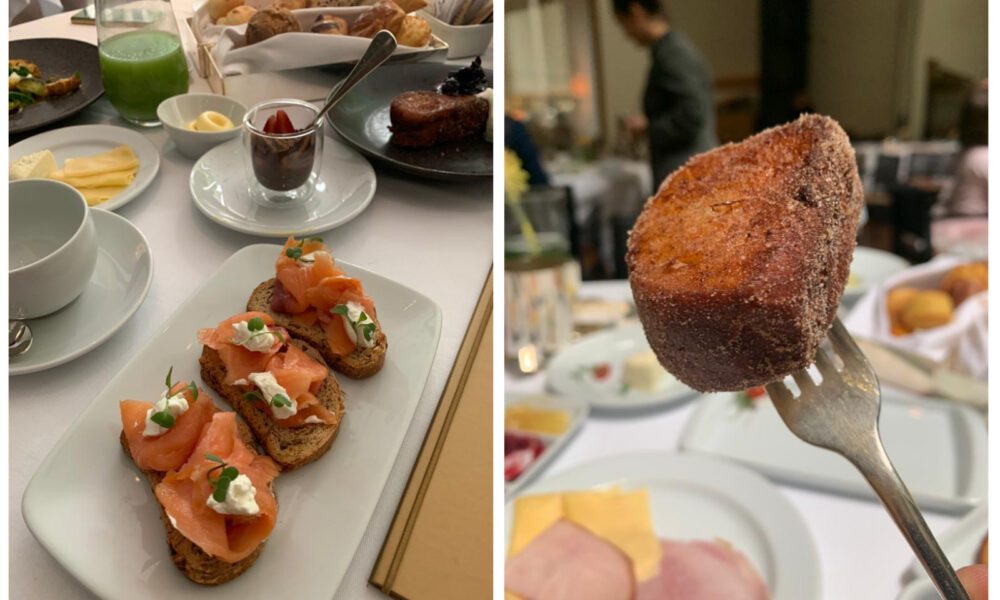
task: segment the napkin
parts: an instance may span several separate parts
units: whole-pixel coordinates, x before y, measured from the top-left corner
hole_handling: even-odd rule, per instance
[[[869,290],[855,305],[844,321],[845,326],[852,334],[877,341],[889,347],[911,352],[929,360],[939,366],[985,381],[988,371],[988,290],[968,298],[956,307],[952,321],[948,325],[895,337],[890,331],[890,321],[886,305],[888,292],[896,287],[905,286],[926,289],[937,289],[940,281],[949,270],[970,261],[952,257],[940,257],[930,262],[904,270]]]

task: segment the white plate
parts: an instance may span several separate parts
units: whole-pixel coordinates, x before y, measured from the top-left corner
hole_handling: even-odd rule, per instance
[[[358,153],[328,136],[324,141],[321,174],[313,197],[301,206],[277,209],[260,205],[250,195],[245,171],[243,141],[239,138],[217,146],[203,155],[193,167],[190,178],[190,190],[196,206],[208,218],[225,227],[248,234],[284,238],[290,235],[308,235],[330,230],[353,219],[369,205],[375,193],[376,183],[375,173],[370,164]]]
[[[893,275],[909,267],[909,263],[904,259],[894,254],[874,248],[859,246],[855,248],[850,270],[851,276],[854,281],[848,281],[841,301],[851,302],[859,298],[872,287],[881,283]]]
[[[93,207],[108,210],[116,210],[134,199],[146,189],[156,176],[160,165],[160,157],[158,149],[141,134],[129,129],[106,125],[84,125],[51,130],[21,141],[10,148],[9,161],[13,162],[26,155],[45,150],[51,150],[60,169],[67,158],[79,158],[109,151],[120,145],[129,145],[139,160],[139,168],[134,180],[124,191],[112,198]]]
[[[542,439],[545,444],[543,451],[514,481],[505,482],[505,498],[509,498],[538,475],[554,458],[576,434],[582,426],[589,413],[589,405],[573,398],[544,395],[531,395],[510,399],[505,402],[505,408],[523,404],[527,404],[541,408],[566,410],[570,417],[570,424],[564,433],[556,436],[543,434],[529,433]]]
[[[654,523],[657,536],[681,540],[721,538],[745,555],[768,585],[772,600],[797,600],[820,597],[821,583],[817,549],[805,522],[797,510],[773,485],[759,475],[737,465],[703,456],[668,454],[633,454],[607,458],[575,467],[544,479],[522,491],[522,495],[617,485],[626,489],[645,488],[649,490]],[[513,502],[508,502],[506,509],[507,542],[512,528]]]
[[[152,260],[148,243],[140,231],[127,220],[114,213],[96,210],[91,212],[95,224],[99,249],[97,263],[93,276],[80,296],[66,307],[48,316],[27,321],[34,337],[28,352],[9,360],[9,372],[11,376],[37,372],[63,364],[92,350],[105,341],[123,326],[145,300],[152,281]]]
[[[965,512],[987,496],[987,434],[984,419],[973,410],[943,401],[924,399],[883,386],[880,425],[883,442],[888,455],[921,508],[956,513]],[[875,499],[874,494],[863,478],[847,460],[832,452],[809,445],[795,437],[787,428],[768,399],[757,401],[753,409],[738,409],[735,394],[712,394],[703,397],[697,410],[686,425],[679,444],[682,450],[713,454],[742,462],[768,476],[782,481],[849,495]]]
[[[937,537],[939,545],[955,569],[976,563],[983,540],[988,530],[988,503],[984,502],[967,514],[950,529]],[[909,582],[901,598],[926,598],[937,600],[937,595],[922,595],[917,593],[930,583],[926,572],[915,558],[904,573],[903,580]],[[929,591],[934,594],[933,586],[929,586]],[[907,593],[915,595],[907,597]]]
[[[440,335],[441,311],[433,301],[395,282],[346,263],[337,262],[350,275],[359,277],[378,305],[380,321],[391,343],[382,372],[364,381],[338,377],[346,395],[346,415],[330,453],[315,463],[279,477],[275,484],[280,507],[277,524],[256,564],[239,578],[218,587],[202,587],[188,581],[171,563],[165,534],[150,487],[122,451],[118,439],[121,426],[117,403],[126,398],[155,398],[162,386],[163,375],[172,364],[174,378],[197,378],[200,350],[195,331],[244,310],[247,296],[259,282],[272,276],[279,245],[252,245],[236,253],[185,302],[119,372],[63,436],[29,482],[22,501],[22,513],[31,532],[59,562],[97,596],[107,599],[169,599],[182,598],[245,599],[267,597],[332,598],[348,567],[370,519],[423,390]]]
[[[623,362],[631,355],[650,350],[640,323],[634,323],[614,329],[586,336],[579,341],[563,349],[553,358],[547,371],[547,386],[562,396],[579,398],[596,410],[609,411],[631,411],[666,407],[694,397],[698,393],[668,374],[659,390],[651,392],[634,389],[624,389],[622,383]],[[597,380],[588,370],[600,363],[608,363],[611,367],[611,374],[606,380]]]

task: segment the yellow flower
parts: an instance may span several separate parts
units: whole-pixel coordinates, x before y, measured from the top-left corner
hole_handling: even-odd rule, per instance
[[[504,169],[505,185],[505,195],[508,200],[518,201],[528,187],[529,175],[522,167],[522,163],[518,156],[511,150],[505,148],[505,165]]]

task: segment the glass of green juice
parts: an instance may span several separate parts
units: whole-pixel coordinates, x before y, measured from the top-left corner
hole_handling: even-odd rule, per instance
[[[188,66],[178,32],[175,18],[169,0],[97,0],[96,5],[99,54],[105,95],[118,112],[129,122],[142,126],[158,126],[157,107],[164,99],[188,92],[189,80]]]

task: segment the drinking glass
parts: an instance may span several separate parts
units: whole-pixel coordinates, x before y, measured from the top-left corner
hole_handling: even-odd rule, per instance
[[[571,305],[580,284],[580,265],[571,254],[569,212],[565,191],[559,188],[531,188],[515,201],[508,200],[505,206],[505,351],[507,359],[516,362],[519,370],[526,373],[537,371],[548,357],[570,342],[573,335],[573,321]]]
[[[314,126],[309,126],[320,110],[311,104],[295,99],[278,99],[257,104],[246,113],[243,122],[244,159],[250,195],[262,205],[277,208],[301,205],[314,195],[322,163],[324,119],[320,118]],[[265,132],[265,123],[280,110],[287,115],[297,132],[284,134],[273,134]]]
[[[98,43],[103,85],[107,98],[124,119],[132,123],[148,127],[160,125],[156,112],[159,104],[167,98],[188,92],[189,82],[188,66],[178,32],[176,20],[169,0],[96,0]]]

